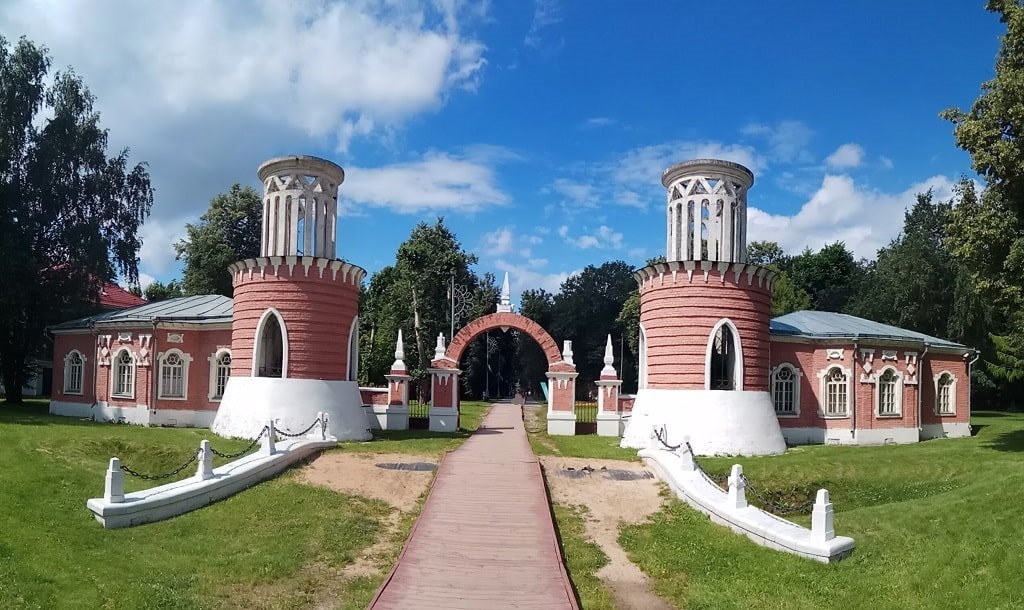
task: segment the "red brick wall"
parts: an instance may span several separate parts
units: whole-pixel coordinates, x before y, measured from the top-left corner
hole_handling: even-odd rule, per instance
[[[301,261],[290,268],[286,262],[276,266],[267,264],[251,273],[237,270],[238,262],[234,266],[234,311],[232,331],[232,375],[251,376],[254,341],[260,319],[268,308],[275,307],[283,319],[288,341],[287,377],[304,379],[347,380],[348,374],[349,335],[358,310],[359,280],[363,273],[361,269],[346,265],[346,271],[335,274],[330,268],[325,269],[322,278],[315,262],[324,259],[312,259],[313,263],[307,274]]]
[[[209,400],[211,369],[211,361],[218,349],[231,347],[231,329],[158,329],[154,335],[155,350],[159,353],[166,353],[175,348],[192,358],[189,366],[185,400],[156,398],[155,404],[157,409],[216,410],[220,400],[213,401]],[[159,384],[159,364],[154,360],[154,383]],[[168,339],[168,335],[181,335],[182,343],[171,343]]]
[[[797,428],[808,427],[843,428],[847,429],[851,427],[850,417],[824,419],[820,414],[822,408],[818,372],[837,365],[845,369],[852,369],[856,376],[856,367],[852,358],[852,344],[839,343],[822,346],[808,344],[773,341],[771,345],[771,365],[772,369],[783,363],[793,364],[800,371],[799,417],[779,417],[780,426]],[[828,348],[844,350],[842,360],[826,358]]]
[[[388,404],[388,395],[387,388],[365,388],[361,387],[360,390],[362,404],[365,406],[374,405],[379,405],[383,406]]]
[[[671,273],[645,281],[641,289],[641,322],[645,328],[647,348],[647,387],[673,389],[703,389],[705,385],[706,351],[711,332],[720,320],[727,317],[737,328],[743,356],[744,391],[767,390],[767,372],[769,365],[770,292],[766,282],[759,286],[757,278],[749,285],[746,274],[741,273],[738,283],[732,271],[726,271],[724,279],[716,269],[709,272],[706,283],[702,270],[695,271],[691,281],[684,270],[678,271],[674,282]]]
[[[98,330],[96,336],[110,335],[109,365],[99,365],[97,377],[96,392],[97,401],[104,401],[111,406],[134,407],[138,405],[146,405],[153,409],[152,376],[155,361],[155,334],[152,326],[125,329],[121,328],[114,330]],[[135,381],[134,396],[126,398],[112,396],[111,378],[114,362],[121,350],[126,348],[138,355],[142,348],[140,335],[153,335],[148,356],[149,365],[136,365],[135,370]],[[123,343],[118,339],[120,333],[130,333],[131,340]],[[94,356],[99,357],[101,348],[97,347],[93,350]]]
[[[970,382],[967,369],[967,362],[958,354],[941,354],[929,352],[926,357],[925,365],[920,372],[922,399],[922,422],[926,424],[935,424],[946,422],[968,423],[970,418]],[[956,412],[955,416],[938,416],[935,412],[935,376],[946,371],[952,373],[956,379]]]
[[[95,343],[95,335],[88,333],[80,334],[62,334],[54,336],[52,395],[52,400],[87,404],[92,405],[95,401],[95,375],[97,359]],[[73,350],[78,350],[84,356],[82,394],[64,394],[64,371],[65,357]]]

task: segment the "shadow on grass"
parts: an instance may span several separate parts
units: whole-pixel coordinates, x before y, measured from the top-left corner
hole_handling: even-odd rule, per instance
[[[1019,429],[1002,433],[997,436],[990,442],[984,446],[998,451],[1011,452],[1024,452],[1024,430]]]
[[[19,425],[50,426],[50,425],[71,426],[93,425],[97,423],[90,418],[54,416],[49,414],[48,406],[29,403],[12,403],[6,402],[0,402],[0,423]]]

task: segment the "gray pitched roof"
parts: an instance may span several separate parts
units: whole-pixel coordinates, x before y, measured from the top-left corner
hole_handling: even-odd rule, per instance
[[[928,346],[953,349],[971,349],[966,346],[951,341],[845,314],[817,311],[803,310],[780,316],[771,320],[770,329],[772,335],[781,336],[794,336],[819,339],[833,338],[856,339],[876,339],[928,344]]]
[[[147,304],[128,309],[104,313],[59,324],[51,327],[54,331],[87,328],[91,326],[118,323],[186,322],[200,324],[231,323],[233,308],[233,299],[219,295],[200,295],[166,300]]]

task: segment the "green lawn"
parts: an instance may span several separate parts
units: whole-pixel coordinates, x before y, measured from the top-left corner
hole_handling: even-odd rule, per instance
[[[491,403],[479,401],[461,401],[460,406],[460,414],[459,431],[455,434],[432,432],[421,430],[374,431],[374,440],[365,442],[341,443],[341,449],[347,451],[388,452],[425,455],[439,458],[444,452],[458,448],[479,426]]]
[[[531,446],[535,454],[539,456],[550,455],[602,459],[613,459],[631,461],[638,461],[637,452],[633,449],[624,449],[619,447],[620,439],[615,437],[602,437],[595,434],[574,436],[547,435],[546,407],[542,406],[534,411],[537,417],[536,421],[527,420],[527,430]]]
[[[0,404],[0,525],[5,533],[0,540],[0,608],[231,608],[240,607],[301,608],[327,602],[327,607],[362,608],[367,604],[384,574],[337,583],[336,570],[352,561],[381,534],[390,508],[383,503],[305,484],[291,471],[203,509],[162,522],[119,530],[104,530],[85,507],[86,499],[102,495],[104,470],[110,457],[116,455],[132,468],[148,473],[167,472],[183,462],[205,437],[225,453],[244,448],[249,442],[219,439],[206,430],[153,428],[98,423],[46,415],[47,401],[31,401],[24,405]],[[348,449],[437,453],[456,446],[469,434],[347,444]],[[476,429],[485,409],[483,405],[469,404],[463,412],[463,427]],[[392,545],[397,555],[415,515],[403,515],[403,524]],[[157,484],[126,477],[129,490]],[[194,464],[178,477],[194,474]]]
[[[675,500],[649,523],[624,528],[619,539],[635,563],[653,578],[658,594],[682,607],[699,608],[1024,608],[1021,566],[1024,546],[1024,414],[977,413],[971,422],[980,429],[973,438],[930,441],[912,445],[872,447],[811,446],[792,449],[778,457],[701,460],[707,470],[723,474],[733,462],[743,463],[746,476],[757,486],[794,500],[806,497],[819,487],[829,488],[835,506],[836,533],[853,537],[858,545],[851,557],[831,567],[756,546]]]

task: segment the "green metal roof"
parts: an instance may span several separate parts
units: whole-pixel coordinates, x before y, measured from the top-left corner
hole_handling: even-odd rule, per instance
[[[849,315],[829,312],[804,310],[791,313],[772,319],[770,325],[771,334],[775,336],[791,336],[818,339],[838,338],[845,339],[875,339],[924,344],[933,347],[972,350],[966,346],[943,339]]]
[[[219,295],[200,295],[166,300],[117,311],[108,312],[55,325],[49,328],[54,331],[80,329],[100,325],[126,323],[183,322],[201,324],[231,323],[233,308],[233,299]]]

